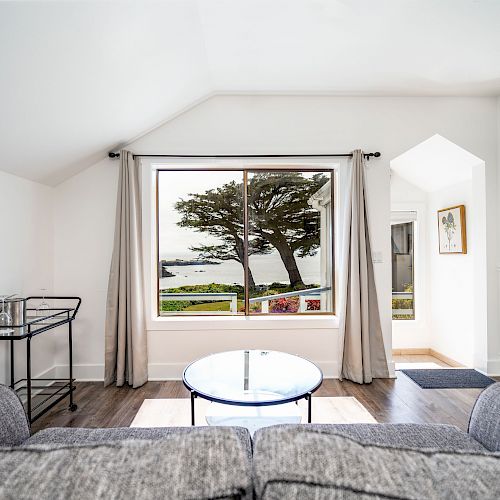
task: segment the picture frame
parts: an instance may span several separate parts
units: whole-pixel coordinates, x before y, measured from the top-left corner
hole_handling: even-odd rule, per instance
[[[438,232],[439,254],[467,254],[466,224],[465,205],[459,205],[442,209],[437,211],[438,219]]]

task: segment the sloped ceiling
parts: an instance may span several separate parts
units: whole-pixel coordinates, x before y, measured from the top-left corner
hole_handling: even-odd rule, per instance
[[[151,129],[207,96],[216,93],[319,93],[359,95],[500,95],[500,1],[494,0],[198,0],[144,1],[0,2],[0,169],[46,184],[57,184],[105,155],[107,151]]]

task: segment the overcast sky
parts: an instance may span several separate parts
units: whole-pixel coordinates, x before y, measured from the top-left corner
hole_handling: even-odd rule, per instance
[[[215,188],[232,181],[243,182],[243,173],[239,171],[213,171],[209,172],[191,171],[160,171],[159,176],[159,227],[160,257],[177,258],[189,257],[189,246],[196,246],[201,243],[208,244],[212,243],[217,244],[219,240],[204,233],[198,233],[191,229],[177,226],[182,216],[174,209],[175,203],[181,199],[187,199],[190,193],[203,193],[207,190]],[[192,258],[198,254],[191,254]]]

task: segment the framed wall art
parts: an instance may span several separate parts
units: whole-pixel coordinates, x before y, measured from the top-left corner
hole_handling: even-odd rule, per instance
[[[456,206],[444,209],[438,211],[438,227],[439,249],[440,254],[467,254],[466,228],[465,205]]]

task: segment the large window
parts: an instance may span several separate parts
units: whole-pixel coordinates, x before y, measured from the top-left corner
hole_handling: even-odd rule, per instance
[[[233,170],[157,170],[158,310],[160,316],[179,315],[334,314],[333,203],[333,170],[305,169],[263,169]]]
[[[391,218],[392,270],[392,318],[396,320],[411,320],[415,319],[414,271],[414,241],[416,212],[393,212]]]

